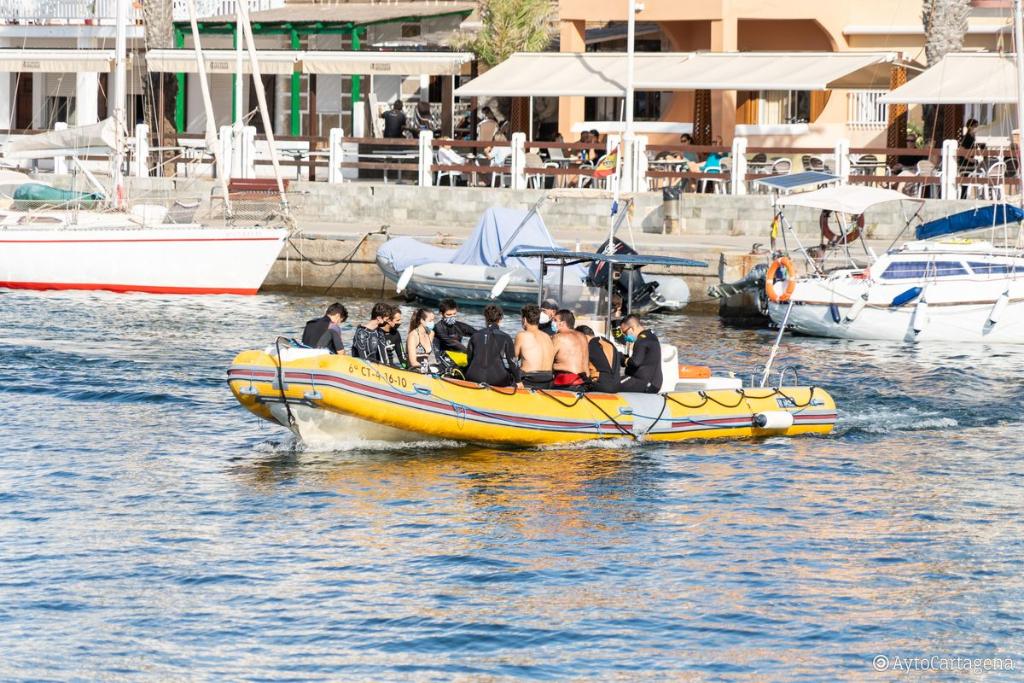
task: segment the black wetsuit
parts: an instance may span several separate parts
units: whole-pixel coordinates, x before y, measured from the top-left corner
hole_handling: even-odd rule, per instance
[[[469,337],[475,333],[476,329],[469,325],[456,319],[449,322],[443,317],[436,322],[434,330],[435,334],[435,341],[438,347],[442,351],[451,351],[466,352],[467,348],[461,341],[463,337]]]
[[[329,317],[324,316],[317,319],[311,320],[306,323],[302,337],[302,343],[306,346],[313,348],[328,348],[333,355],[343,351],[344,344],[340,334],[337,329],[331,327],[332,323]]]
[[[361,325],[356,328],[353,340],[352,351],[352,356],[379,363],[387,363],[386,344],[383,332],[378,329],[370,329]]]
[[[626,377],[622,380],[619,390],[623,392],[654,393],[660,393],[663,378],[661,366],[661,350],[660,343],[656,335],[651,330],[644,330],[632,345],[632,354],[626,359],[625,368]]]
[[[519,379],[519,369],[515,359],[514,344],[512,338],[495,325],[490,325],[476,332],[469,338],[468,349],[468,365],[465,372],[466,380],[498,387],[513,386]]]
[[[589,363],[598,372],[598,378],[590,377],[586,386],[589,391],[615,393],[620,390],[620,368],[622,364],[621,355],[618,350],[611,342],[594,336],[588,343],[588,351]],[[611,351],[611,362],[609,362],[607,351],[609,347]]]
[[[400,110],[390,109],[381,115],[384,120],[383,138],[402,138],[406,126],[407,118],[404,112]]]
[[[386,363],[394,367],[407,368],[408,364],[407,351],[405,346],[402,341],[401,335],[399,330],[396,328],[386,332],[381,332],[384,343]]]

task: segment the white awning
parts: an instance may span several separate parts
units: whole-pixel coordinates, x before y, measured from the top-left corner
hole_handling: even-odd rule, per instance
[[[836,88],[850,89],[861,88],[888,88],[891,64],[898,59],[897,53],[817,52],[779,53],[763,52],[741,52],[719,53],[708,52],[696,54],[677,68],[660,69],[651,77],[636,76],[638,90],[793,90],[812,91]]]
[[[647,121],[639,121],[633,123],[633,132],[639,134],[693,134],[693,124],[689,122]],[[571,132],[578,133],[585,131],[596,130],[601,134],[614,133],[625,133],[625,123],[621,121],[584,121],[575,123],[571,126]]]
[[[463,65],[470,63],[474,58],[473,53],[461,52],[380,52],[358,51],[308,51],[300,54],[301,69],[304,73],[313,74],[352,75],[397,75],[405,76],[426,75],[456,75],[462,73]]]
[[[839,185],[818,190],[779,197],[776,201],[777,206],[802,206],[816,209],[836,211],[853,215],[860,215],[870,207],[887,202],[905,200],[922,201],[910,197],[898,191],[862,185]]]
[[[953,53],[947,55],[937,64],[927,69],[913,80],[882,97],[880,101],[887,104],[957,104],[980,103],[1017,103],[1016,71],[1013,54],[973,53]]]
[[[263,74],[288,74],[297,73],[343,75],[448,75],[461,73],[463,65],[473,61],[473,53],[457,52],[386,52],[364,51],[305,51],[259,50],[256,57]],[[192,49],[151,49],[147,54],[148,70],[156,72],[197,73],[195,54]],[[203,50],[208,73],[234,73],[236,65],[236,50]],[[243,55],[243,73],[252,73],[247,51]]]
[[[43,48],[31,49],[0,49],[0,72],[24,72],[65,73],[96,72],[108,72],[112,70],[114,58],[114,51],[110,50]]]
[[[191,49],[180,49],[153,49],[148,51],[146,57],[148,70],[151,72],[198,73],[195,52]],[[299,52],[282,50],[258,50],[257,58],[261,74],[291,74],[296,71]],[[223,49],[213,50],[203,49],[203,53],[207,73],[218,74],[228,74],[235,73],[236,61],[236,51],[232,49]],[[243,52],[242,69],[245,74],[252,73],[248,52]]]
[[[626,53],[553,53],[517,53],[472,81],[456,90],[455,94],[463,97],[486,96],[522,97],[568,96],[621,97],[625,93]],[[636,53],[634,79],[637,83],[655,78],[660,71],[676,69],[690,57],[692,53]]]
[[[83,155],[108,152],[116,146],[116,130],[113,118],[108,118],[97,123],[84,126],[74,127],[39,134],[13,138],[9,141],[5,150],[5,158],[31,159],[70,155]]]

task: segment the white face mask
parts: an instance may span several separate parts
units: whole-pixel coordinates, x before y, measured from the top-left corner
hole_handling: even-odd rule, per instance
[[[549,324],[551,320],[550,316],[545,312],[541,311],[539,319],[539,325],[543,326]]]

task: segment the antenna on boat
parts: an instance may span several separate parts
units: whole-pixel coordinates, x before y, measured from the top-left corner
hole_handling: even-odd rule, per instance
[[[125,186],[123,168],[125,153],[125,138],[127,134],[127,124],[126,107],[127,99],[126,66],[128,10],[128,0],[117,0],[115,7],[115,45],[114,100],[113,116],[115,127],[115,144],[112,162],[112,189],[114,208],[119,209],[125,208]]]
[[[187,5],[199,80],[206,118],[204,135],[207,146],[213,155],[215,171],[221,186],[227,218],[233,218],[233,213],[227,181],[227,174],[231,171],[224,166],[219,150],[216,135],[216,120],[211,99],[205,64],[197,22],[197,14],[194,0],[187,0]]]

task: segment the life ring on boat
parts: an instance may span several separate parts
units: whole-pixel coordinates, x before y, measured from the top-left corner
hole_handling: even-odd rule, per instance
[[[842,226],[840,225],[838,230],[834,230],[830,224],[833,211],[829,210],[823,210],[819,218],[819,226],[822,237],[827,242],[828,246],[834,246],[838,244],[855,242],[860,236],[865,224],[864,215],[859,214],[853,222],[853,227],[845,233],[842,232]]]
[[[765,291],[769,300],[775,303],[780,303],[789,301],[796,287],[796,281],[794,265],[790,259],[786,256],[782,256],[777,258],[772,262],[765,275]],[[775,282],[775,277],[780,268],[784,268],[787,275],[787,285],[785,291],[779,295],[774,286]]]

